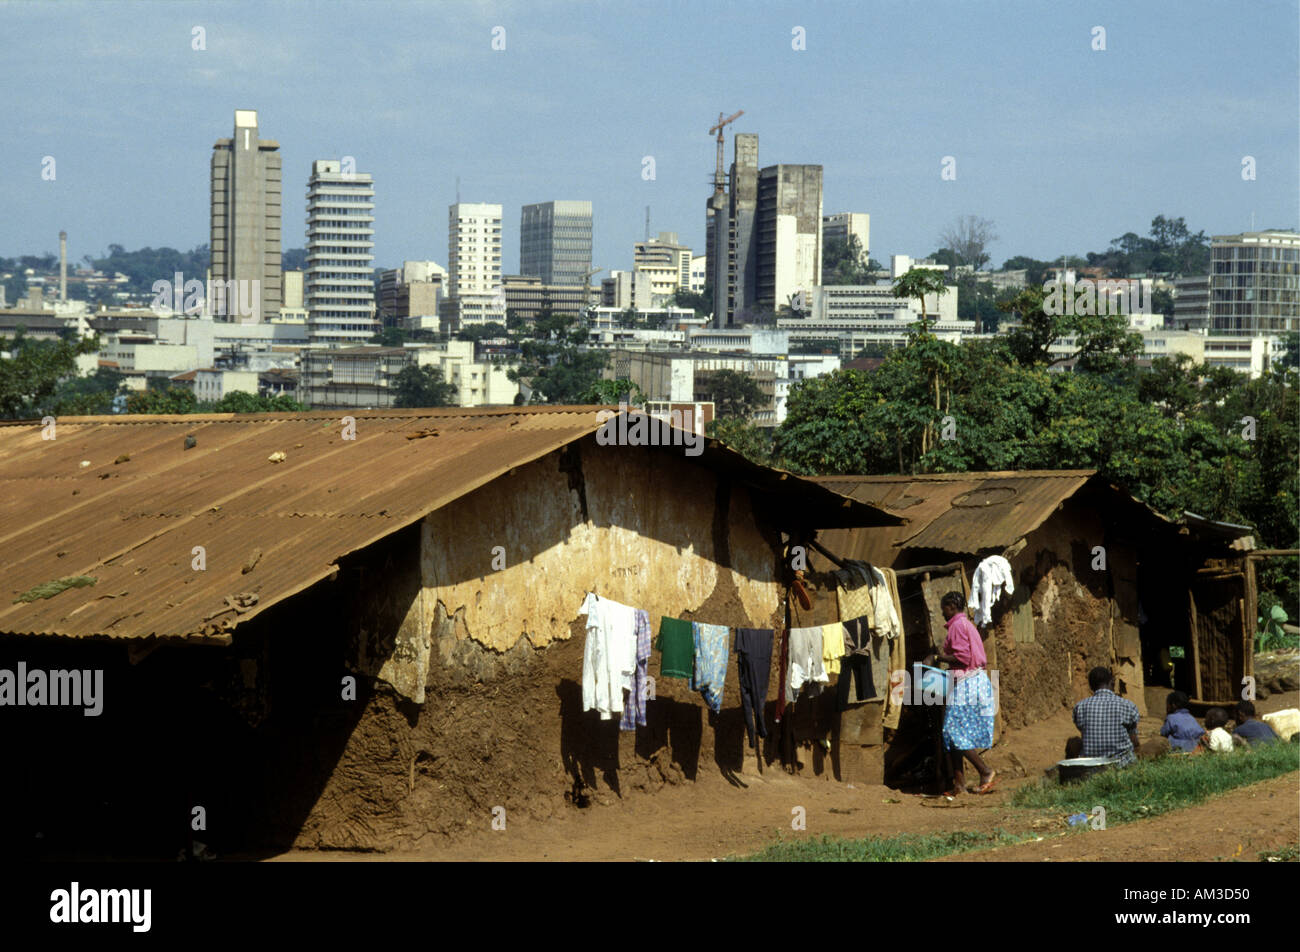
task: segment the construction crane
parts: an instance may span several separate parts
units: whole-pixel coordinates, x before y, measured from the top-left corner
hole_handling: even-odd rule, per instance
[[[722,192],[724,188],[724,145],[723,128],[745,113],[741,110],[724,120],[723,113],[719,113],[717,124],[709,129],[709,134],[716,132],[717,155],[715,177],[715,192]]]

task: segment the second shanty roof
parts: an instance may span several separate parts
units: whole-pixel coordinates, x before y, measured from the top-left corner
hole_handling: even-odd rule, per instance
[[[869,533],[837,533],[834,540],[845,549],[836,554],[891,565],[899,549],[929,549],[966,555],[1007,548],[1047,520],[1061,503],[1091,483],[1111,493],[1116,502],[1139,509],[1143,516],[1170,526],[1171,522],[1121,489],[1109,484],[1093,470],[1031,470],[1025,471],[976,472],[906,476],[834,476],[815,479],[820,485],[859,501],[876,505],[909,521],[905,526]]]
[[[572,407],[346,411],[355,421],[355,439],[343,439],[343,412],[60,418],[52,431],[34,420],[0,425],[0,633],[76,637],[175,638],[226,643],[236,625],[332,574],[339,559],[372,544],[511,470],[597,432],[604,418],[598,406]],[[752,463],[710,439],[696,462],[749,487],[772,502],[767,509],[806,526],[896,526],[902,519],[787,473]],[[195,571],[200,545],[207,567]]]

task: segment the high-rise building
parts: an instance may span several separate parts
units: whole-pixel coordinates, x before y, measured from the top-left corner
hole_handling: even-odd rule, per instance
[[[440,304],[441,329],[452,333],[467,324],[504,323],[506,319],[506,301],[502,278],[501,254],[502,208],[501,204],[457,202],[449,207],[448,267],[447,285],[449,298]]]
[[[729,188],[724,191],[719,184],[708,201],[706,225],[709,282],[714,294],[714,327],[731,326],[735,315],[753,306],[757,283],[757,259],[754,222],[758,193],[758,135],[738,132],[734,137],[734,159],[730,169]]]
[[[681,244],[676,232],[660,232],[657,238],[634,243],[634,270],[645,275],[649,281],[655,306],[663,305],[678,290],[690,290],[692,254],[690,248]]]
[[[754,313],[774,310],[787,303],[799,290],[808,293],[821,282],[822,240],[822,167],[818,165],[778,165],[758,169],[758,136],[739,132],[734,140],[735,160],[731,167],[729,192],[716,191],[709,201],[707,217],[709,270],[714,296],[714,327],[724,327],[749,320]]]
[[[498,204],[476,203],[455,203],[449,209],[448,268],[449,293],[453,297],[460,297],[470,294],[494,294],[501,289],[501,238],[502,206]]]
[[[537,277],[546,285],[583,285],[591,268],[592,252],[592,205],[590,201],[552,201],[522,206],[521,215],[520,250],[520,275]]]
[[[1265,231],[1213,237],[1211,243],[1210,333],[1215,335],[1268,336],[1300,331],[1300,234],[1282,231]]]
[[[801,292],[806,296],[821,283],[822,215],[822,192],[823,168],[819,165],[782,165],[763,168],[759,176],[756,221],[758,259],[756,305],[762,309],[775,309],[788,304]]]
[[[1211,279],[1209,274],[1178,277],[1174,279],[1174,307],[1172,327],[1179,330],[1194,330],[1205,331],[1210,325],[1210,307]]]
[[[235,110],[233,138],[217,140],[212,150],[210,190],[210,293],[214,315],[219,319],[251,324],[268,321],[276,315],[281,302],[281,159],[276,141],[260,139],[256,110]]]
[[[307,196],[307,265],[304,282],[304,301],[308,314],[308,338],[314,343],[339,344],[360,344],[371,339],[376,330],[372,261],[374,193],[372,175],[342,170],[339,160],[318,160],[313,163]]]
[[[857,237],[865,265],[869,252],[869,215],[865,213],[853,213],[849,212],[823,216],[822,224],[823,238],[823,261],[826,246],[833,241],[847,241],[850,235]]]

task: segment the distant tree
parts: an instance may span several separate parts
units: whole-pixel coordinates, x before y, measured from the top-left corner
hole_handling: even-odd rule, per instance
[[[126,392],[123,374],[107,367],[99,367],[94,374],[67,377],[60,381],[49,403],[49,411],[58,416],[75,416],[106,415],[114,412],[115,399]]]
[[[508,308],[506,314],[506,329],[508,334],[513,335],[525,333],[528,329],[529,325],[528,321],[513,308]]]
[[[921,333],[928,333],[928,325],[925,295],[930,294],[943,295],[948,290],[941,272],[925,268],[912,268],[893,283],[893,293],[897,296],[917,299],[922,310]]]
[[[94,352],[98,345],[96,339],[78,339],[67,333],[54,340],[36,340],[27,335],[21,323],[13,340],[0,337],[0,352],[7,352],[10,356],[0,359],[0,416],[7,418],[25,418],[38,415],[41,409],[47,407],[58,389],[61,379],[76,375],[76,359],[79,355]]]
[[[581,394],[577,402],[583,404],[616,405],[625,402],[632,407],[644,405],[646,398],[644,393],[633,381],[623,378],[613,380],[600,379],[596,381]]]
[[[409,365],[400,371],[394,380],[395,408],[408,408],[437,407],[454,405],[458,395],[456,386],[445,381],[442,370],[438,367]]]
[[[379,328],[371,338],[370,343],[386,347],[402,347],[405,342],[410,339],[410,334],[405,328],[391,326]]]
[[[282,252],[282,270],[287,271],[302,271],[306,269],[307,265],[307,253],[305,248],[295,248],[286,250]]]
[[[945,248],[950,249],[960,258],[961,263],[971,265],[977,270],[981,270],[989,258],[987,247],[998,240],[993,221],[972,215],[962,215],[940,235],[940,242]]]
[[[931,254],[929,258],[939,264],[948,266],[952,271],[955,277],[956,268],[964,264],[964,262],[958,254],[949,248],[940,248]]]
[[[715,371],[708,375],[704,388],[715,405],[715,416],[720,417],[736,417],[747,421],[764,401],[764,396],[757,382],[750,374],[728,369]]]
[[[1044,261],[1024,256],[1016,256],[1005,260],[1001,270],[1008,271],[1026,270],[1026,284],[1041,286],[1046,279],[1048,269],[1053,266],[1051,262]]]
[[[772,459],[773,428],[757,426],[740,417],[726,416],[715,418],[706,425],[706,435],[720,441],[752,462],[762,465],[771,465]]]
[[[212,405],[211,412],[230,413],[294,412],[306,411],[306,407],[284,394],[274,396],[255,394],[239,391],[234,391],[223,396],[223,398]]]
[[[457,340],[476,342],[487,338],[504,337],[508,335],[507,327],[497,322],[489,322],[482,324],[478,324],[463,326],[455,335]]]
[[[1140,334],[1128,330],[1127,315],[1084,315],[1048,314],[1045,310],[1045,294],[1041,287],[1029,286],[1010,300],[998,303],[998,309],[1019,318],[1020,324],[1006,335],[1009,351],[1022,366],[1051,366],[1075,360],[1079,369],[1098,374],[1107,374],[1128,365],[1143,352],[1144,343]],[[1052,346],[1067,338],[1074,340],[1069,351],[1053,355]]]
[[[713,313],[713,297],[711,284],[706,286],[703,292],[694,292],[682,289],[675,291],[669,302],[671,306],[688,308],[692,309],[697,317],[707,317]]]
[[[869,283],[870,265],[857,235],[850,233],[846,239],[833,239],[825,243],[822,267],[822,285],[859,285]]]
[[[522,339],[519,345],[519,364],[508,371],[508,379],[527,384],[532,390],[531,403],[576,404],[583,402],[582,397],[599,380],[608,360],[608,353],[583,349],[589,333],[585,321],[570,313],[556,313],[544,304],[529,330],[529,339]]]
[[[168,415],[189,414],[198,412],[200,408],[195,392],[185,387],[167,386],[155,386],[145,390],[132,393],[127,398],[127,414],[149,414]]]

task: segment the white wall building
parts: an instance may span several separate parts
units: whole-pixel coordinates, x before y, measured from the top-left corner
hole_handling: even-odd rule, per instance
[[[356,345],[370,339],[377,330],[372,269],[374,191],[371,175],[342,170],[339,160],[318,160],[313,163],[307,198],[307,267],[304,283],[304,305],[308,312],[307,328],[310,341],[331,346]]]
[[[439,306],[443,331],[453,332],[463,326],[493,322],[504,324],[506,319],[506,302],[502,277],[502,205],[489,203],[455,203],[449,207],[447,287],[449,298]]]

